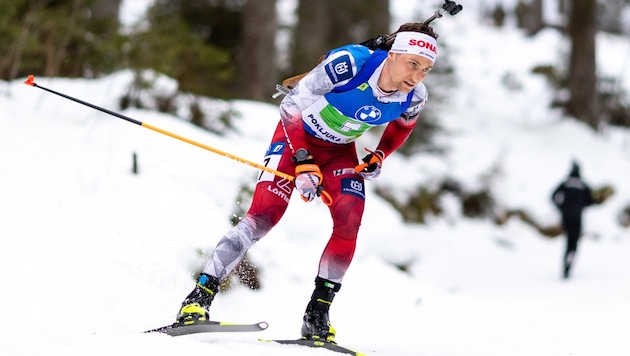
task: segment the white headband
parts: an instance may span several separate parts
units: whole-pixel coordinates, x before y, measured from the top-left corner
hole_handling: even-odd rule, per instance
[[[396,37],[389,52],[412,54],[418,55],[428,59],[434,63],[437,56],[437,44],[436,39],[424,33],[416,32],[400,32],[396,34]]]

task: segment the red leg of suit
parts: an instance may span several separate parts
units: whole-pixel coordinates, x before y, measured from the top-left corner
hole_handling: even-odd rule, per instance
[[[307,137],[308,149],[321,169],[324,178],[323,187],[331,196],[333,203],[329,208],[333,222],[332,234],[320,260],[318,276],[336,282],[341,282],[349,266],[354,254],[357,236],[364,208],[365,191],[362,177],[353,173],[348,173],[344,169],[355,167],[358,163],[354,143],[342,145],[327,143],[310,136]],[[265,234],[276,225],[286,210],[294,184],[284,179],[263,171],[260,176],[254,194],[252,204],[247,214],[262,223],[257,224],[258,231],[254,234],[260,236]],[[291,159],[292,153],[288,146],[281,125],[278,125],[265,159],[267,166],[285,173],[294,175],[295,166]],[[312,222],[315,227],[318,222]]]

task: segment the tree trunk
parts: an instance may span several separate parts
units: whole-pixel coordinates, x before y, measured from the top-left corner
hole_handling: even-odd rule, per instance
[[[566,107],[569,114],[597,129],[599,125],[596,66],[595,48],[596,24],[596,0],[572,0],[569,16],[568,32],[571,43],[571,47],[568,78],[568,85],[570,97]]]
[[[25,18],[20,29],[20,33],[18,39],[15,44],[13,53],[9,53],[7,57],[11,60],[9,73],[8,80],[12,80],[16,79],[21,63],[24,50],[27,42],[29,38],[32,34],[32,18],[36,16],[30,11]]]
[[[291,53],[292,57],[292,72],[296,74],[310,70],[317,64],[319,58],[329,49],[327,41],[329,28],[331,27],[331,19],[328,15],[328,3],[331,0],[300,0],[297,11],[298,17],[298,22],[294,32],[294,39]]]
[[[390,23],[389,4],[389,0],[343,0],[344,9],[339,8],[338,2],[328,2],[328,14],[333,20],[331,29],[328,34],[328,42],[331,47],[336,47],[347,44],[354,43],[359,43],[382,34],[391,32],[389,27]]]
[[[96,19],[114,19],[118,20],[121,0],[96,0],[91,4],[92,17]]]
[[[525,19],[525,28],[527,31],[528,35],[533,36],[537,34],[544,27],[543,4],[543,0],[532,0],[529,6]]]
[[[298,23],[294,33],[294,41],[292,55],[292,70],[295,74],[310,70],[317,64],[319,58],[331,49],[353,43],[359,43],[382,34],[390,33],[389,0],[300,0],[298,10]]]
[[[270,101],[277,81],[275,38],[277,30],[276,0],[248,0],[243,9],[243,37],[238,53],[240,94],[247,99],[261,101]]]
[[[66,31],[63,33],[61,38],[57,41],[48,42],[48,44],[51,55],[49,59],[52,63],[47,63],[46,69],[46,75],[52,77],[59,76],[62,63],[68,52],[69,46],[75,34],[79,20],[80,13],[82,6],[82,0],[74,0],[71,5],[69,18],[67,20],[68,22]],[[56,39],[53,34],[49,39]]]

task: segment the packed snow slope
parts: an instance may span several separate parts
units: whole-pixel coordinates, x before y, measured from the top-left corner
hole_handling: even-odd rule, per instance
[[[617,222],[620,211],[630,203],[629,131],[611,128],[600,134],[548,108],[552,95],[544,80],[529,73],[534,64],[562,62],[557,51],[565,46],[558,34],[548,30],[531,39],[514,30],[489,28],[464,13],[435,26],[448,40],[459,83],[452,91],[452,100],[438,110],[445,133],[438,138],[448,149],[444,155],[419,154],[411,158],[389,157],[379,180],[367,183],[368,201],[355,259],[330,312],[340,343],[369,355],[472,356],[630,355],[626,329],[630,314],[630,233]],[[260,270],[262,288],[256,292],[239,285],[218,296],[211,311],[213,319],[240,322],[268,321],[270,328],[260,333],[199,335],[175,338],[141,332],[173,321],[180,304],[193,285],[192,276],[230,225],[240,188],[252,186],[258,170],[22,83],[24,79],[0,85],[0,355],[331,355],[329,351],[261,343],[256,338],[298,338],[302,313],[312,290],[318,260],[331,229],[327,208],[319,201],[306,204],[294,195],[286,217],[272,232],[250,250],[250,257]],[[372,192],[375,186],[392,186],[403,197],[421,182],[428,186],[450,176],[472,190],[484,186],[491,171],[490,187],[500,207],[527,210],[540,224],[551,225],[560,220],[548,196],[568,172],[571,159],[580,160],[584,177],[594,188],[611,184],[616,193],[604,203],[585,212],[585,225],[572,279],[560,279],[563,238],[545,238],[517,218],[500,227],[489,221],[463,218],[458,200],[447,195],[441,202],[446,212],[423,225],[405,225],[395,211]],[[149,110],[127,109],[122,114],[250,160],[260,162],[278,118],[277,106],[253,102],[218,103],[208,99],[202,103],[208,112],[233,105],[237,130],[224,136],[207,133],[174,116]],[[123,71],[94,81],[36,77],[39,84],[115,111],[132,78],[131,72]],[[628,40],[601,35],[597,53],[603,72],[619,70],[628,54]],[[173,90],[176,83],[158,76],[158,90]],[[374,148],[374,138],[367,137],[358,145]],[[132,154],[136,153],[139,173],[132,174]],[[394,265],[408,265],[408,272],[399,271]]]

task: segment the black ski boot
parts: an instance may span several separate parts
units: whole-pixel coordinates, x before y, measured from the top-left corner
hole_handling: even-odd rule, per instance
[[[186,298],[183,302],[180,310],[177,316],[177,322],[183,324],[190,325],[198,322],[209,321],[209,308],[215,296],[219,289],[220,282],[218,278],[202,273],[198,278],[194,289]]]
[[[318,276],[315,280],[315,288],[310,301],[307,306],[303,319],[303,325],[301,331],[302,336],[306,339],[326,341],[327,342],[333,342],[336,335],[336,331],[331,325],[329,318],[329,309],[336,292],[340,290],[341,284],[324,279]]]

